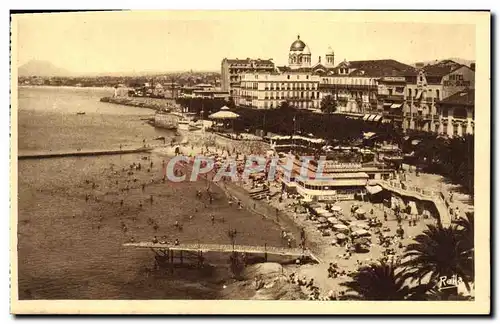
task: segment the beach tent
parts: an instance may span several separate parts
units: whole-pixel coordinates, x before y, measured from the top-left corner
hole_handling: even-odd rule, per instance
[[[408,204],[408,205],[410,208],[410,214],[413,215],[417,215],[418,213],[418,211],[415,201],[410,201]]]
[[[221,111],[228,110],[230,110],[230,108],[226,106],[224,106],[220,108]]]

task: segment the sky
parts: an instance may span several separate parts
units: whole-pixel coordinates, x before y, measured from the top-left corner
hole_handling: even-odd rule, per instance
[[[335,64],[343,60],[384,59],[390,58],[406,63],[447,58],[459,58],[475,60],[475,26],[468,21],[467,16],[431,13],[394,13],[389,16],[381,12],[362,13],[358,12],[304,11],[190,11],[124,12],[34,14],[17,16],[17,62],[19,66],[31,60],[43,60],[75,73],[158,72],[192,70],[219,71],[222,58],[272,58],[277,65],[287,64],[289,46],[299,36],[310,47],[313,65],[322,55],[322,61],[329,46],[335,51]]]

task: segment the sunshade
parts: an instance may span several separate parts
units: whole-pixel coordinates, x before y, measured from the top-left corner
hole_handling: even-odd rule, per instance
[[[366,213],[363,209],[359,208],[355,211],[356,214],[360,214],[361,215]]]
[[[339,221],[334,217],[330,217],[326,220],[330,223],[333,224],[338,224]]]
[[[318,216],[317,221],[321,223],[326,223],[327,222],[327,218],[323,217],[319,217]]]
[[[233,112],[225,110],[226,111],[221,111],[223,110],[219,111],[210,115],[209,116],[210,119],[235,119],[239,117],[239,115]]]
[[[336,233],[336,238],[339,238],[337,239],[343,240],[347,238],[347,237],[346,235],[342,233],[338,233],[337,235]]]
[[[362,236],[371,236],[371,233],[368,231],[364,229],[359,229],[355,231],[352,234],[355,236],[361,237]]]
[[[348,230],[348,227],[346,225],[340,224],[335,224],[333,227],[338,230]]]

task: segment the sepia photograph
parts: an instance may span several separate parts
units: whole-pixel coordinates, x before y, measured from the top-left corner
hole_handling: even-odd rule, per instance
[[[467,12],[301,11],[157,11],[11,13],[11,313],[18,314],[486,314],[490,313],[490,15],[488,11]]]

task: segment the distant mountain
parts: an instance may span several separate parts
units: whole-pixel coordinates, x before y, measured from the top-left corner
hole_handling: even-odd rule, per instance
[[[33,76],[37,76],[50,77],[52,76],[63,77],[72,75],[72,73],[62,68],[56,66],[50,62],[46,61],[32,60],[18,67],[18,75],[24,77]]]
[[[422,61],[411,64],[412,66],[416,66],[417,64],[422,63],[425,65],[430,65],[438,63],[445,60],[449,60],[468,66],[470,66],[471,63],[475,63],[475,60],[470,60],[459,58],[445,58],[447,59],[443,59],[428,61]]]

